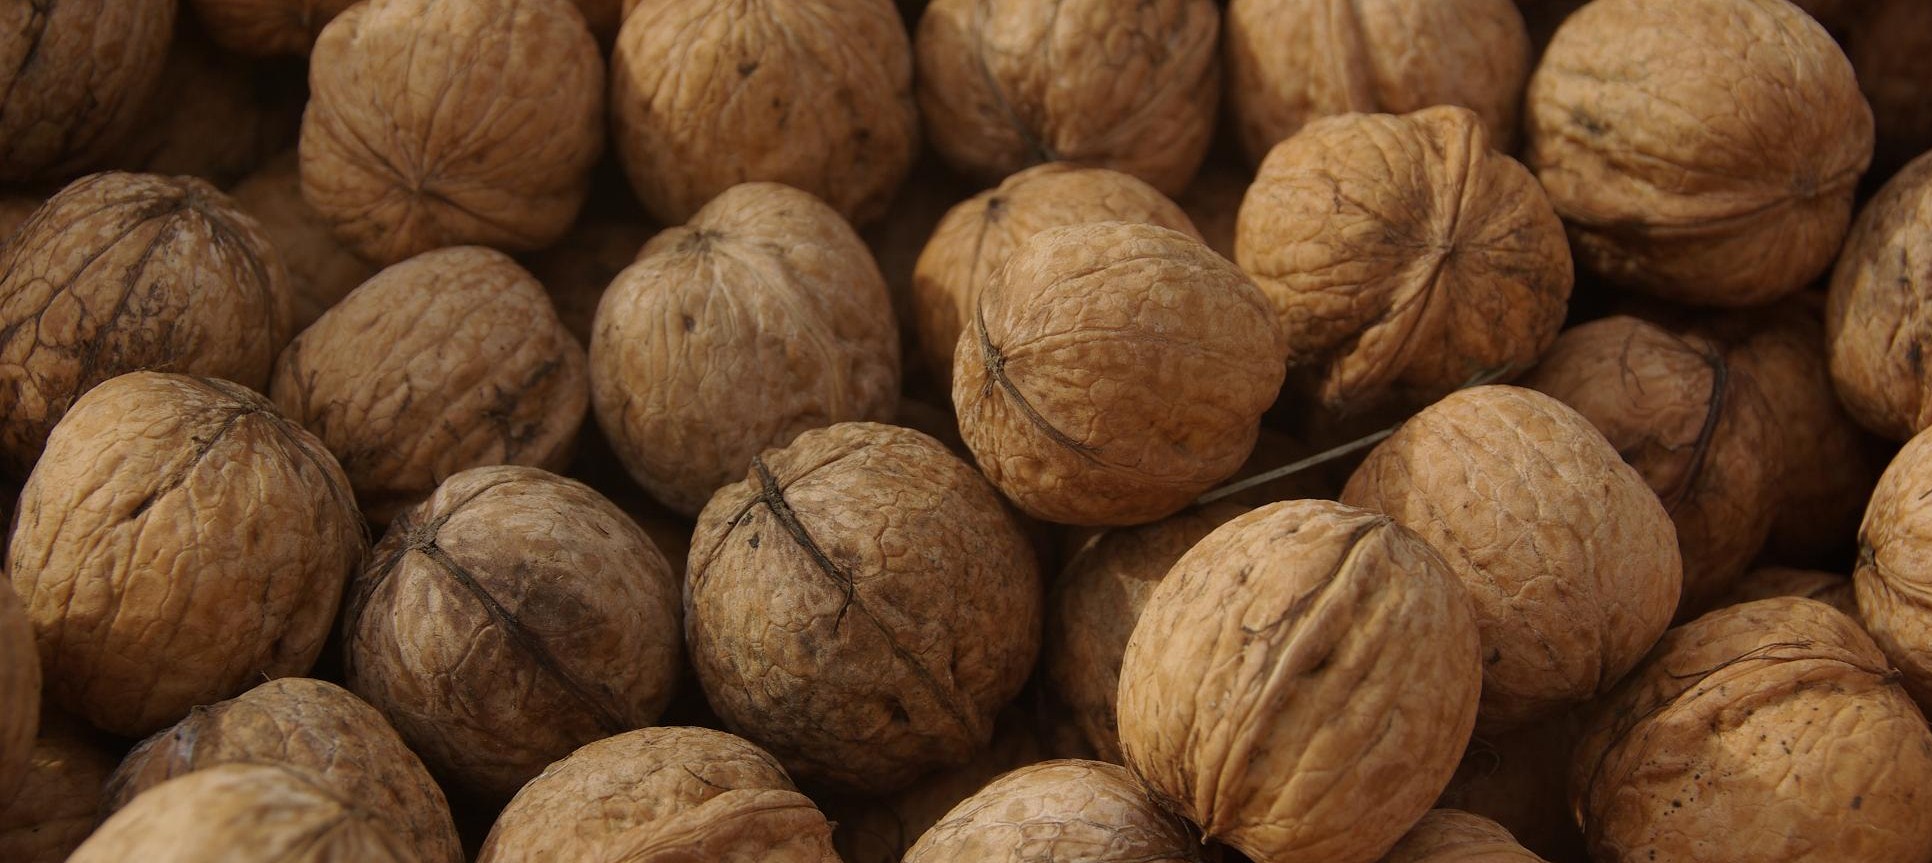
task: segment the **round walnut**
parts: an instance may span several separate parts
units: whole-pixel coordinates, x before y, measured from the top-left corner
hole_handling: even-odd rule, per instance
[[[225,50],[253,57],[290,56],[307,56],[324,27],[335,17],[353,5],[358,0],[187,0],[207,34]]]
[[[1123,660],[1119,703],[1121,743],[1128,763],[1168,808],[1198,824],[1204,837],[1270,863],[1370,863],[1389,850],[1426,811],[1450,778],[1474,726],[1481,675],[1478,631],[1455,573],[1425,541],[1389,518],[1327,501],[1291,501],[1259,508],[1220,527],[1186,553],[1150,597]]]
[[[1809,599],[1785,597],[1723,608],[1669,632],[1643,666],[1600,705],[1576,752],[1572,773],[1572,804],[1585,829],[1592,859],[1601,863],[1759,861],[1921,861],[1932,855],[1932,817],[1924,807],[1924,790],[1932,784],[1932,730],[1870,637],[1846,615]]]
[[[1019,691],[1037,656],[1042,586],[1027,538],[984,479],[930,436],[890,426],[848,423],[802,434],[791,446],[755,457],[745,481],[720,489],[699,517],[685,589],[687,643],[708,700],[728,726],[771,750],[795,776],[852,792],[883,793],[903,788],[922,773],[967,762],[988,745],[997,711]]]
[[[9,2],[0,14],[0,71],[0,128],[0,182],[57,181],[98,162],[132,127],[159,76],[173,38],[177,0],[71,0],[67,2]]]
[[[94,829],[100,818],[103,784],[115,766],[115,755],[102,742],[50,714],[34,744],[24,781],[9,803],[0,802],[0,858],[15,863],[62,863]]]
[[[233,202],[242,211],[253,217],[286,263],[292,304],[293,332],[299,333],[378,271],[335,238],[327,224],[301,196],[298,156],[292,148],[240,182],[232,191]]]
[[[1901,441],[1932,425],[1932,374],[1926,373],[1926,351],[1932,347],[1932,315],[1926,312],[1932,300],[1932,155],[1921,156],[1888,182],[1862,211],[1845,244],[1831,282],[1827,319],[1827,338],[1831,378],[1840,399],[1856,420],[1872,432]]]
[[[703,728],[659,727],[628,732],[582,747],[526,784],[497,819],[479,854],[478,863],[529,863],[558,860],[757,860],[772,863],[839,863],[831,842],[831,826],[767,753],[741,738]]]
[[[1482,861],[1488,863],[1544,863],[1542,858],[1524,848],[1508,831],[1496,822],[1481,816],[1450,809],[1434,809],[1424,816],[1380,863],[1460,863],[1464,861]]]
[[[259,764],[226,764],[183,776],[158,785],[106,820],[69,858],[69,863],[117,863],[135,859],[151,863],[194,863],[218,859],[230,863],[332,863],[336,861],[366,861],[370,863],[405,863],[416,860],[412,852],[385,824],[358,808],[357,802],[294,768]]]
[[[1528,88],[1529,161],[1567,224],[1580,263],[1612,282],[1674,301],[1715,306],[1753,306],[1799,290],[1830,266],[1849,223],[1855,189],[1873,154],[1873,120],[1847,59],[1822,26],[1784,0],[1596,0],[1569,17],[1556,34]]]
[[[490,799],[504,800],[551,762],[584,744],[654,722],[668,702],[681,670],[677,578],[649,538],[623,511],[583,484],[527,467],[501,466],[467,470],[448,479],[427,502],[398,519],[371,554],[370,564],[350,588],[343,624],[346,679],[350,688],[373,703],[439,774]]]
[[[1932,705],[1932,493],[1932,433],[1920,433],[1904,446],[1882,475],[1872,497],[1859,532],[1859,553],[1853,575],[1857,604],[1863,624],[1903,676],[1905,686],[1921,704]]]
[[[839,422],[890,419],[899,390],[899,339],[884,281],[863,242],[834,210],[804,192],[774,183],[736,185],[700,210],[689,224],[656,235],[607,289],[597,309],[591,346],[591,388],[600,427],[635,480],[660,501],[684,515],[696,515],[716,489],[741,475],[750,459],[767,447],[784,446],[803,431]]]
[[[481,247],[458,247],[429,252],[385,269],[321,316],[286,348],[277,361],[267,392],[287,415],[311,430],[339,457],[366,515],[379,526],[429,495],[442,479],[472,467],[515,463],[560,471],[566,463],[589,403],[585,351],[558,320],[543,287],[505,254]]]
[[[1750,573],[1738,581],[1721,604],[1732,605],[1775,597],[1792,596],[1816,600],[1832,607],[1857,620],[1860,616],[1853,580],[1839,573],[1779,567],[1767,567]]]
[[[1359,3],[1328,0],[1236,0],[1228,5],[1224,46],[1230,108],[1240,141],[1252,161],[1260,162],[1275,144],[1290,137],[1316,118],[1349,113],[1406,113],[1437,105],[1456,105],[1474,110],[1498,150],[1514,150],[1520,104],[1531,68],[1531,47],[1523,16],[1512,0],[1373,0]]]
[[[826,813],[835,824],[834,843],[844,863],[901,863],[914,842],[956,806],[1002,774],[1052,757],[1031,711],[1014,705],[999,715],[990,748],[961,766],[928,774],[902,792],[877,797],[849,796],[828,799]]]
[[[34,631],[18,595],[10,587],[0,590],[0,807],[13,798],[30,768],[39,722],[42,683],[41,668],[35,645]]]
[[[933,146],[954,167],[990,184],[1033,164],[1063,160],[1116,170],[1138,177],[1168,195],[1180,194],[1199,167],[1211,140],[1221,90],[1217,46],[1221,12],[1211,0],[1063,0],[1051,4],[1029,0],[933,0],[917,27],[918,102]]]
[[[1145,224],[1102,222],[1048,229],[1026,239],[989,284],[955,353],[953,397],[963,437],[988,477],[1027,514],[1051,522],[1094,526],[1144,523],[1170,515],[1240,468],[1255,444],[1261,415],[1277,397],[1284,375],[1282,335],[1266,296],[1234,265],[1180,232]]]
[[[1561,223],[1527,169],[1491,148],[1480,119],[1466,109],[1441,107],[1406,115],[1346,115],[1317,121],[1271,151],[1240,207],[1235,258],[1268,295],[1283,321],[1291,364],[1329,410],[1352,411],[1373,406],[1391,394],[1412,394],[1424,404],[1483,374],[1527,368],[1554,341],[1566,313],[1574,276]]]
[[[149,369],[219,377],[258,389],[264,385],[275,356],[290,335],[290,299],[284,265],[260,227],[211,186],[196,179],[106,172],[78,180],[53,197],[0,247],[0,467],[23,476],[38,458],[48,433],[79,396],[101,382],[130,370]]]
[[[905,28],[889,0],[758,0],[746,3],[694,3],[681,0],[641,0],[625,19],[611,62],[611,126],[617,152],[635,192],[650,213],[664,224],[682,224],[714,197],[745,181],[769,181],[795,186],[824,200],[847,218],[863,224],[883,214],[917,154],[919,129],[912,93],[912,51]]]
[[[1157,806],[1130,771],[1113,764],[1092,761],[1056,760],[1021,768],[998,778],[954,808],[920,838],[904,858],[906,863],[1109,863],[1199,863],[1203,856],[1187,825]]]
[[[315,44],[310,63],[310,92],[300,141],[302,193],[348,246],[375,263],[390,264],[439,247],[474,243],[512,250],[540,249],[564,236],[588,191],[589,173],[603,149],[603,59],[571,0],[365,0],[331,20]]]
[[[130,804],[139,794],[178,776],[224,764],[259,763],[304,770],[363,817],[380,823],[406,845],[422,863],[460,863],[465,859],[444,795],[419,760],[377,710],[335,684],[304,678],[282,678],[261,684],[234,699],[193,709],[184,720],[138,744],[106,780],[101,812],[110,814]]]

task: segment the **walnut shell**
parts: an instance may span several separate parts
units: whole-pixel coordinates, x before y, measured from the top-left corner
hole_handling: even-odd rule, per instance
[[[958,767],[927,774],[902,792],[879,797],[846,797],[827,800],[827,815],[835,824],[834,843],[844,863],[901,863],[914,842],[958,805],[1004,773],[1048,759],[1048,747],[1035,728],[1036,716],[1029,710],[1010,707],[998,716],[993,739],[987,751]]]
[[[216,379],[138,371],[107,381],[82,397],[49,437],[47,450],[23,489],[8,552],[8,571],[33,623],[50,700],[103,730],[126,736],[143,736],[180,720],[192,707],[231,697],[260,679],[301,675],[315,662],[334,617],[345,580],[362,559],[367,542],[345,476],[322,444],[249,389]]]
[[[1458,863],[1475,860],[1485,863],[1544,863],[1543,859],[1525,848],[1500,824],[1481,816],[1450,809],[1434,809],[1422,818],[1384,858],[1380,863]]]
[[[0,461],[9,472],[23,476],[38,457],[50,431],[79,396],[97,384],[127,371],[147,369],[222,377],[253,388],[263,387],[276,354],[290,335],[290,297],[282,259],[256,223],[211,186],[196,179],[105,172],[77,180],[47,202],[0,249]]]
[[[983,292],[974,319],[955,349],[953,396],[962,434],[982,470],[1020,509],[1037,518],[1076,526],[1146,523],[1172,514],[1239,469],[1255,444],[1261,415],[1275,399],[1284,375],[1281,333],[1267,299],[1239,269],[1190,237],[1162,227],[1121,222],[1099,222],[1048,229],[1027,237]]]
[[[245,60],[220,50],[193,28],[182,27],[168,55],[167,61],[131,132],[100,161],[100,167],[170,176],[190,175],[226,189],[277,153],[294,145],[299,133],[305,96],[300,70]]]
[[[919,104],[932,145],[949,164],[990,184],[1033,164],[1064,160],[1120,171],[1137,177],[1168,195],[1180,194],[1195,173],[1210,144],[1220,92],[1218,8],[1209,0],[1066,0],[1045,4],[1029,0],[934,0],[919,20],[916,42]]]
[[[0,803],[0,858],[15,863],[62,863],[92,833],[100,817],[103,784],[115,766],[114,753],[85,733],[49,715],[33,745],[30,762],[22,786],[9,803]]]
[[[1720,604],[1731,605],[1782,596],[1793,596],[1816,600],[1832,607],[1856,620],[1860,617],[1853,580],[1838,573],[1780,567],[1768,567],[1753,571],[1738,581]]]
[[[226,764],[189,774],[158,785],[109,818],[76,851],[68,863],[118,863],[132,859],[154,863],[191,863],[218,859],[227,863],[405,863],[416,859],[409,848],[380,821],[356,807],[357,803],[296,769],[262,764]]]
[[[689,224],[655,236],[607,290],[598,308],[591,345],[591,384],[598,422],[633,478],[656,498],[681,514],[696,515],[716,489],[741,475],[750,459],[767,447],[783,446],[805,430],[845,421],[890,419],[899,391],[898,337],[883,279],[861,240],[834,210],[804,192],[769,182],[735,186],[701,209]]]
[[[1722,608],[1669,632],[1646,663],[1598,707],[1572,767],[1572,803],[1585,828],[1593,861],[1630,861],[1922,861],[1932,854],[1932,816],[1925,811],[1924,790],[1932,785],[1932,731],[1871,639],[1847,616],[1811,599],[1782,597]]]
[[[306,678],[283,678],[263,683],[235,698],[192,710],[184,720],[138,744],[106,780],[101,811],[108,815],[130,804],[138,795],[173,778],[223,764],[259,763],[304,770],[360,814],[382,824],[426,863],[461,863],[465,858],[443,793],[418,759],[377,710],[335,684]]]
[[[1678,302],[1718,306],[1754,306],[1798,290],[1829,267],[1849,226],[1854,191],[1872,156],[1873,121],[1850,64],[1823,27],[1789,3],[1763,0],[1597,0],[1570,16],[1558,30],[1530,84],[1527,103],[1528,159],[1568,226],[1578,262],[1613,283]]]
[[[1110,763],[1056,759],[1006,773],[954,808],[920,838],[905,856],[905,863],[944,863],[948,861],[1002,863],[1199,863],[1202,851],[1183,822],[1158,807],[1129,770]]]
[[[324,27],[335,17],[353,5],[358,0],[187,0],[209,36],[225,50],[253,57],[290,56],[307,56]]]
[[[1932,705],[1932,600],[1926,593],[1932,582],[1932,555],[1932,496],[1926,495],[1932,475],[1932,433],[1920,433],[1904,446],[1884,472],[1872,496],[1859,532],[1859,552],[1853,578],[1861,622],[1903,675],[1904,685],[1922,705]]]
[[[327,224],[301,196],[298,156],[292,148],[243,180],[230,192],[237,208],[253,217],[286,263],[292,300],[292,332],[300,333],[353,290],[378,272],[335,238]]]
[[[1568,805],[1568,774],[1576,740],[1581,733],[1583,708],[1562,713],[1554,718],[1500,734],[1479,734],[1472,738],[1453,779],[1434,805],[1438,808],[1457,809],[1492,820],[1507,829],[1523,847],[1558,863],[1583,863],[1587,860],[1582,833]]]
[[[790,446],[754,458],[745,481],[721,488],[698,519],[684,595],[687,642],[707,698],[729,727],[768,748],[795,776],[850,791],[880,794],[903,788],[922,773],[965,763],[988,745],[996,712],[1020,690],[1038,651],[1042,597],[1039,575],[1026,537],[984,479],[930,436],[888,425],[846,423],[801,434]]]
[[[789,184],[819,197],[852,221],[865,224],[883,213],[918,153],[918,120],[912,94],[912,47],[898,14],[887,0],[822,0],[741,5],[644,0],[626,17],[611,62],[611,126],[617,152],[636,194],[652,215],[665,224],[682,224],[715,196],[747,180]]]
[[[30,769],[39,722],[42,683],[41,668],[35,645],[34,632],[19,596],[10,587],[0,591],[0,807],[13,798]]]
[[[1240,207],[1235,258],[1270,298],[1282,319],[1289,346],[1289,365],[1312,374],[1318,399],[1330,410],[1351,411],[1376,404],[1393,391],[1418,391],[1425,403],[1488,371],[1527,368],[1554,341],[1566,313],[1573,277],[1562,225],[1529,172],[1513,159],[1491,150],[1479,118],[1467,109],[1440,107],[1405,115],[1345,115],[1316,121],[1271,151]]]
[[[456,247],[430,252],[384,269],[323,315],[288,345],[277,361],[267,390],[280,408],[323,440],[341,461],[366,515],[379,526],[429,495],[444,478],[475,466],[517,464],[562,470],[589,403],[585,351],[558,320],[542,286],[506,255],[483,247]]]
[[[131,129],[158,78],[173,40],[176,0],[81,0],[77,2],[9,3],[0,17],[0,77],[0,182],[59,181],[95,163]]]
[[[1932,153],[1921,156],[1889,181],[1862,211],[1847,240],[1832,278],[1826,324],[1831,379],[1846,409],[1868,430],[1901,441],[1932,425],[1932,375],[1926,374],[1926,349],[1932,346],[1932,318],[1925,309],[1932,296]]]
[[[570,0],[366,0],[335,17],[322,32],[311,55],[309,99],[300,136],[302,194],[351,248],[377,264],[391,264],[440,247],[475,243],[514,251],[546,247],[563,237],[588,193],[589,173],[603,149],[604,65],[596,43]]]
[[[1119,734],[1127,762],[1167,805],[1200,826],[1203,836],[1270,863],[1369,863],[1388,851],[1446,785],[1474,725],[1481,677],[1479,638],[1464,590],[1444,560],[1416,534],[1383,516],[1325,501],[1292,501],[1261,507],[1220,527],[1186,553],[1151,595],[1122,661]]]

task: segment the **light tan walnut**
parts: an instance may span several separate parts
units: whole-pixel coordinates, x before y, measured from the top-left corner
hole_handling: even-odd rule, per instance
[[[1905,440],[1932,424],[1932,373],[1928,373],[1928,348],[1932,348],[1932,196],[1932,153],[1915,160],[1886,184],[1857,217],[1832,277],[1826,325],[1831,379],[1844,406],[1867,429],[1894,440]]]
[[[1157,805],[1130,771],[1111,763],[1057,759],[1021,768],[997,778],[942,817],[906,854],[904,863],[1200,863],[1203,854],[1187,825]]]
[[[357,808],[357,802],[295,769],[261,764],[226,764],[170,780],[145,793],[108,819],[75,852],[68,863],[119,863],[133,859],[155,863],[193,863],[217,859],[231,863],[407,863],[416,859],[410,848],[381,821]]]

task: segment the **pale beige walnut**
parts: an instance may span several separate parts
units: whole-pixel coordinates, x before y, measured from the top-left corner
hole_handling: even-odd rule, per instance
[[[107,745],[65,719],[49,713],[35,741],[24,781],[9,803],[0,802],[0,858],[16,863],[62,863],[92,831],[100,819],[103,784],[115,766],[115,754]]]
[[[789,446],[754,457],[744,481],[720,489],[700,515],[684,593],[687,643],[708,700],[728,726],[767,748],[799,778],[852,792],[885,793],[903,788],[926,771],[957,766],[977,756],[992,737],[995,714],[1019,691],[1038,654],[1042,598],[1039,574],[1027,538],[986,480],[932,438],[909,430],[867,423],[846,423],[805,433]]]
[[[1863,623],[1889,659],[1902,672],[1906,687],[1922,705],[1932,705],[1932,492],[1932,433],[1920,433],[1904,446],[1884,472],[1872,496],[1859,531],[1859,550],[1853,577],[1858,609]]]
[[[1852,619],[1820,602],[1787,596],[1723,608],[1669,632],[1641,668],[1599,706],[1574,756],[1571,797],[1595,862],[1610,863],[1645,861],[1789,863],[1800,861],[1860,861],[1914,863],[1932,855],[1932,818],[1924,807],[1925,788],[1932,787],[1932,731],[1878,648]]]
[[[587,194],[590,170],[604,148],[604,64],[595,41],[570,0],[365,0],[331,20],[314,45],[300,146],[302,193],[345,243],[372,262],[390,264],[439,247],[474,244],[516,251],[546,247],[566,234]]]
[[[1225,524],[1188,550],[1150,597],[1123,660],[1119,703],[1120,739],[1128,764],[1169,807],[1199,826],[1202,836],[1271,863],[1369,863],[1388,851],[1427,809],[1449,780],[1474,726],[1481,678],[1480,640],[1465,592],[1450,567],[1423,539],[1384,516],[1326,501],[1291,501],[1262,507]]]
[[[1804,597],[1824,603],[1858,620],[1860,616],[1853,580],[1839,573],[1780,567],[1768,567],[1751,572],[1737,582],[1722,604],[1729,605],[1782,596]]]
[[[1228,78],[1228,99],[1234,126],[1250,160],[1260,162],[1275,144],[1290,137],[1316,118],[1349,113],[1406,113],[1437,105],[1456,105],[1476,111],[1494,146],[1506,152],[1515,149],[1519,109],[1531,68],[1531,47],[1523,16],[1511,0],[1235,0],[1228,5],[1223,46]]]
[[[1866,429],[1895,440],[1905,440],[1932,424],[1932,373],[1928,373],[1928,349],[1932,346],[1932,248],[1932,153],[1915,160],[1886,184],[1857,217],[1832,277],[1827,318],[1830,376],[1843,405]]]
[[[1524,847],[1557,863],[1586,863],[1583,836],[1568,805],[1568,775],[1575,743],[1580,734],[1586,707],[1500,734],[1477,734],[1471,740],[1451,782],[1434,804],[1438,808],[1456,809],[1491,819],[1509,831]]]
[[[961,333],[968,328],[985,287],[1027,238],[1047,228],[1102,221],[1146,223],[1172,229],[1199,240],[1201,236],[1184,211],[1157,190],[1132,176],[1101,168],[1084,168],[1067,162],[1053,162],[1023,170],[949,210],[926,242],[914,271],[912,286],[913,315],[927,367],[940,386],[950,383],[954,355]]]
[[[345,677],[350,688],[381,710],[429,765],[452,784],[503,801],[552,762],[576,747],[657,721],[681,674],[678,581],[661,553],[628,515],[585,485],[529,467],[499,466],[471,469],[451,477],[421,506],[402,514],[371,553],[369,565],[350,586],[343,619]]]
[[[919,129],[912,91],[912,48],[900,18],[888,0],[734,0],[694,3],[681,0],[642,0],[625,18],[611,63],[611,127],[617,153],[636,194],[655,218],[667,224],[682,224],[715,196],[746,180],[784,183],[815,195],[858,224],[882,215],[918,153]]]
[[[327,224],[301,196],[298,156],[292,148],[234,186],[231,194],[236,207],[253,217],[281,256],[287,268],[292,306],[292,332],[299,333],[378,271],[335,238]]]
[[[831,827],[770,755],[745,740],[723,732],[700,728],[660,727],[627,732],[583,747],[552,765],[520,791],[496,821],[478,856],[478,863],[518,863],[561,860],[718,861],[725,863],[839,863],[831,841]]]
[[[1413,393],[1425,403],[1481,375],[1522,370],[1553,342],[1565,316],[1574,278],[1562,225],[1531,174],[1512,158],[1493,151],[1478,116],[1463,108],[1437,107],[1406,115],[1346,115],[1315,121],[1269,153],[1240,207],[1235,259],[1268,295],[1281,317],[1289,348],[1289,363],[1330,411],[1357,411],[1397,394]]]
[[[516,464],[562,470],[589,403],[585,351],[560,323],[541,284],[506,255],[482,247],[457,247],[429,252],[383,270],[325,313],[282,351],[267,390],[284,413],[316,434],[340,460],[366,516],[380,526],[429,495],[443,479],[474,466]]]
[[[914,843],[953,808],[1004,773],[1049,759],[1049,746],[1037,729],[1034,712],[1015,706],[1003,711],[998,717],[992,742],[986,751],[959,767],[928,774],[901,792],[880,796],[848,796],[828,799],[824,804],[828,816],[835,824],[834,843],[844,863],[900,863]]]
[[[1056,523],[1095,526],[1145,523],[1172,514],[1239,469],[1255,444],[1261,415],[1277,397],[1284,374],[1282,333],[1266,296],[1234,265],[1181,232],[1146,224],[1099,222],[1048,229],[1026,238],[989,283],[956,349],[952,394],[963,437],[988,477],[1026,514]]]
[[[99,162],[100,167],[170,176],[183,175],[198,177],[226,190],[277,153],[294,146],[299,133],[305,94],[299,69],[251,61],[224,52],[193,28],[183,26],[179,31],[151,96],[144,103],[133,129]]]
[[[932,144],[951,165],[989,184],[1036,163],[1065,160],[1128,173],[1172,196],[1181,192],[1195,173],[1210,145],[1220,93],[1219,38],[1220,12],[1211,0],[935,0],[925,11],[916,29],[919,107]]]
[[[591,347],[591,390],[600,426],[632,477],[657,499],[684,515],[696,515],[716,489],[742,475],[751,458],[768,447],[783,446],[805,430],[846,421],[889,419],[897,400],[900,377],[897,331],[883,279],[863,242],[833,209],[804,192],[771,182],[736,185],[706,206],[687,225],[658,234],[607,289],[597,310]]]
[[[1055,759],[1004,774],[954,808],[920,838],[903,859],[909,863],[1200,863],[1203,854],[1186,824],[1157,805],[1130,771],[1112,763]]]
[[[276,354],[290,337],[290,299],[285,266],[260,226],[210,185],[195,179],[105,172],[77,180],[48,201],[0,247],[0,461],[8,472],[22,476],[35,464],[49,432],[78,397],[95,385],[124,372],[147,369],[220,377],[252,388],[263,388]]]
[[[558,317],[579,343],[588,346],[592,341],[596,311],[604,293],[620,273],[633,264],[648,241],[659,232],[659,227],[632,213],[587,213],[557,245],[523,258],[523,263],[548,292]]]
[[[419,760],[377,710],[335,684],[307,678],[283,678],[263,683],[233,699],[193,709],[184,720],[136,745],[106,780],[100,810],[104,816],[127,806],[142,793],[176,777],[224,764],[262,763],[306,771],[361,815],[382,823],[424,863],[461,863],[465,858],[443,793]]]
[[[35,644],[34,630],[17,593],[10,587],[0,590],[0,807],[13,798],[30,767],[41,710],[42,671]]]
[[[187,0],[209,37],[226,50],[253,57],[292,56],[306,57],[325,26],[336,16],[355,4],[358,0]]]
[[[1529,161],[1569,228],[1579,264],[1614,283],[1678,302],[1716,306],[1753,306],[1796,291],[1829,268],[1849,225],[1854,191],[1873,154],[1873,119],[1847,59],[1822,26],[1785,0],[1597,0],[1571,15],[1557,32],[1530,84],[1526,106]]]
[[[1520,845],[1509,831],[1496,822],[1478,815],[1449,809],[1434,809],[1424,816],[1383,859],[1381,863],[1476,863],[1544,863],[1543,859]]]
[[[63,2],[11,2],[0,13],[0,126],[0,182],[61,181],[93,164],[130,131],[162,70],[173,36],[177,0],[67,0]]]
[[[361,562],[367,542],[345,475],[321,443],[250,390],[216,379],[139,371],[113,379],[84,395],[50,436],[47,451],[25,483],[8,550],[8,571],[33,623],[50,701],[101,729],[125,736],[146,735],[180,720],[192,707],[231,697],[263,679],[304,674],[318,658],[347,578]]]

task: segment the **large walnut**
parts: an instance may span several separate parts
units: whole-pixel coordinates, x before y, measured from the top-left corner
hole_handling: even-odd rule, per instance
[[[1199,863],[1203,857],[1186,824],[1159,807],[1128,770],[1113,764],[1092,761],[1056,760],[1025,767],[1001,776],[955,807],[917,841],[904,858],[905,863],[1138,863]]]
[[[292,148],[234,186],[231,194],[236,207],[254,218],[285,262],[292,301],[292,332],[299,333],[378,271],[346,247],[334,235],[327,224],[301,196],[298,156]]]
[[[961,766],[928,774],[901,792],[880,796],[845,796],[827,800],[825,809],[835,824],[835,845],[845,863],[900,863],[914,843],[953,808],[1003,774],[1050,758],[1049,748],[1036,727],[1038,717],[1030,710],[1015,706],[999,714],[990,748]]]
[[[39,723],[42,684],[41,667],[35,645],[34,632],[19,596],[9,587],[0,590],[0,807],[12,799],[29,767]]]
[[[99,163],[101,167],[169,176],[190,175],[226,189],[277,153],[294,145],[299,133],[305,96],[300,70],[245,60],[218,49],[194,28],[181,27],[154,89],[132,129]]]
[[[1932,344],[1932,210],[1932,153],[1915,160],[1885,185],[1865,207],[1847,239],[1831,281],[1827,325],[1831,379],[1844,406],[1866,429],[1901,441],[1932,425],[1932,376],[1926,369]]]
[[[69,863],[122,863],[131,859],[152,863],[199,863],[216,859],[228,863],[408,863],[416,860],[412,850],[380,821],[357,809],[358,802],[293,768],[260,764],[226,764],[176,778],[149,790],[109,818],[69,857]]]
[[[0,798],[0,858],[15,863],[62,863],[94,829],[100,818],[104,782],[115,767],[115,754],[106,745],[73,724],[49,715],[32,747],[31,757],[23,783],[9,803]]]
[[[281,55],[306,56],[325,26],[336,16],[355,4],[358,0],[187,0],[211,38],[226,50],[250,56],[265,57]]]
[[[1932,433],[1921,433],[1906,444],[1883,474],[1873,494],[1858,534],[1859,552],[1853,575],[1858,609],[1865,626],[1893,664],[1901,670],[1906,687],[1923,705],[1932,705]]]
[[[1490,863],[1544,863],[1543,859],[1520,845],[1509,831],[1496,822],[1478,815],[1449,809],[1434,809],[1423,817],[1383,859],[1380,863],[1458,863],[1477,860]]]
[[[173,37],[177,0],[69,0],[65,2],[12,2],[0,12],[0,77],[0,182],[59,181],[95,163],[131,129],[159,76]]]

